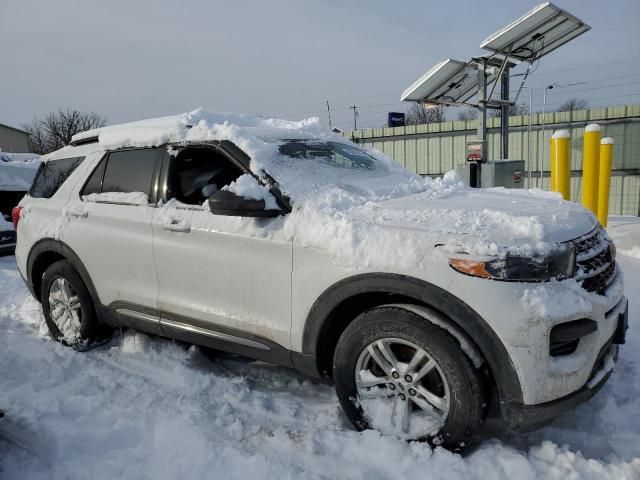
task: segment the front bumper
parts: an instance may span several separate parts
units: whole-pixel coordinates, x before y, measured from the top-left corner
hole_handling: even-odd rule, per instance
[[[608,380],[618,359],[619,345],[625,343],[626,332],[628,328],[628,302],[624,299],[624,308],[617,312],[618,317],[616,329],[612,337],[602,348],[593,367],[588,381],[583,387],[571,394],[556,400],[534,405],[528,405],[516,403],[501,403],[501,415],[509,430],[517,432],[527,432],[543,427],[562,414],[575,408],[579,405],[586,402],[596,394]]]

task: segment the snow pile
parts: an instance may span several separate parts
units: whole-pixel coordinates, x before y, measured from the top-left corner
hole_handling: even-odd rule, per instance
[[[640,259],[640,247],[639,245],[635,245],[630,249],[623,249],[619,250],[619,253],[635,258]]]
[[[587,315],[591,311],[594,299],[598,299],[598,295],[591,295],[579,286],[575,279],[560,282],[553,281],[530,288],[525,290],[523,297],[519,300],[526,313],[533,318],[545,319],[556,318],[569,317],[577,315]],[[574,289],[556,288],[561,283],[563,288],[573,284]]]
[[[9,189],[10,186],[12,190],[28,190],[32,184],[28,180],[20,176],[13,174],[14,172],[0,170],[0,190],[4,190]]]
[[[237,195],[248,199],[261,200],[265,202],[265,210],[278,209],[278,206],[275,198],[267,188],[261,185],[251,175],[245,174],[240,176],[237,180],[233,182],[229,185],[222,188],[222,190],[227,190]]]
[[[22,153],[0,152],[0,165],[35,169],[39,166],[40,162],[40,157],[38,154],[28,153]]]
[[[397,409],[395,405],[395,400],[391,397],[380,397],[376,398],[364,399],[360,401],[365,412],[367,412],[369,422],[372,427],[386,435],[402,437],[405,436],[416,436],[433,434],[437,433],[441,425],[435,412],[426,412],[415,407],[413,408],[408,432],[404,433],[401,429],[401,419],[397,414]],[[376,391],[378,387],[374,387],[371,391]]]
[[[89,202],[104,203],[111,203],[135,205],[139,205],[144,206],[148,205],[148,194],[141,192],[104,192],[100,193],[93,193],[88,195],[84,195],[82,199]]]
[[[5,231],[10,231],[14,230],[14,228],[13,223],[9,221],[4,218],[4,215],[0,214],[0,232]]]
[[[0,152],[0,190],[21,191],[25,191],[30,188],[33,178],[40,163],[40,158],[37,154]]]

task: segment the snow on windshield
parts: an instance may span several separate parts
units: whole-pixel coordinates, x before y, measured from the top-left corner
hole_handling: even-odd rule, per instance
[[[266,139],[267,143],[276,143],[278,151],[262,156],[260,168],[264,170],[277,180],[283,192],[292,198],[293,203],[303,203],[316,197],[324,190],[334,188],[357,193],[370,200],[395,197],[423,191],[428,187],[428,182],[387,158],[376,157],[373,152],[366,151],[344,140],[297,139],[275,140]]]

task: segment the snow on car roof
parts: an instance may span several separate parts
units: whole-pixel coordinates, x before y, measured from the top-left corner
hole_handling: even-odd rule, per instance
[[[343,137],[323,130],[317,118],[312,118],[299,121],[293,121],[271,118],[263,118],[245,114],[209,112],[199,108],[192,111],[177,115],[161,117],[103,127],[82,132],[72,137],[72,143],[80,143],[96,137],[101,147],[108,149],[126,147],[156,146],[168,143],[219,140],[229,140],[241,143],[251,138],[331,138],[344,141]]]

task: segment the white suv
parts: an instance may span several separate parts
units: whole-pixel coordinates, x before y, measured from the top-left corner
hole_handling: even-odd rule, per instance
[[[591,397],[610,375],[627,327],[627,303],[613,245],[592,214],[547,192],[467,189],[452,176],[436,180],[422,179],[376,151],[364,150],[340,136],[323,131],[315,121],[291,122],[196,111],[181,115],[103,128],[76,135],[70,145],[46,157],[29,192],[14,213],[18,237],[16,256],[20,272],[42,307],[52,337],[81,351],[108,339],[113,326],[123,326],[292,367],[305,373],[333,381],[343,410],[357,429],[373,428],[402,438],[427,440],[456,450],[470,444],[489,411],[497,412],[511,430],[522,431],[535,428]]]

